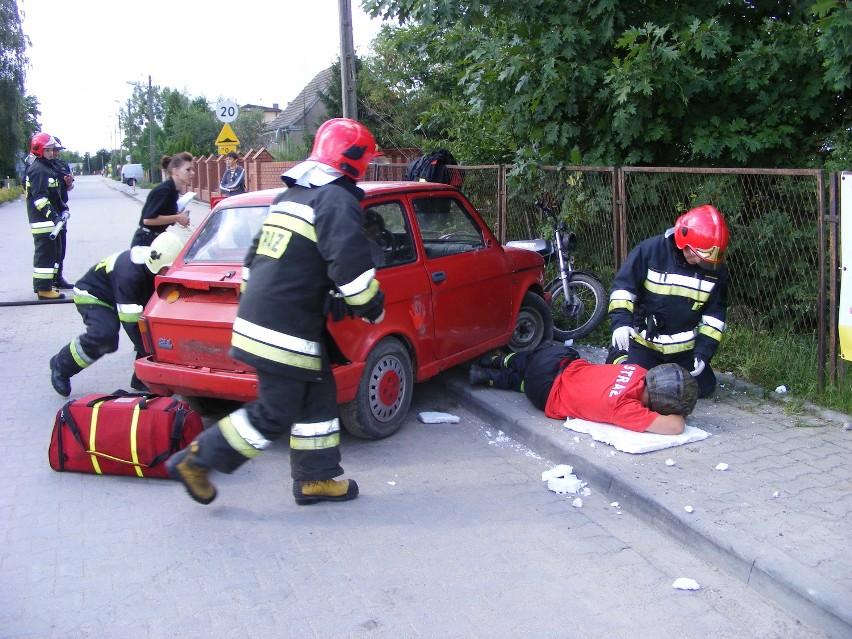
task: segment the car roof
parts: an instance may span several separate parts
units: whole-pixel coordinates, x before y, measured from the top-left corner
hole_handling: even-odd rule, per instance
[[[439,183],[404,181],[364,181],[358,183],[358,187],[364,191],[366,196],[374,196],[398,193],[439,192],[459,192],[456,188],[449,185]],[[246,206],[267,205],[272,203],[276,196],[285,190],[283,186],[279,188],[254,191],[226,198],[217,204],[217,208],[237,206]]]

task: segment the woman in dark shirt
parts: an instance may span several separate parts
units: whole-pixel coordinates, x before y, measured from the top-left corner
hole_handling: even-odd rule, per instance
[[[175,222],[186,228],[190,221],[188,214],[178,210],[177,202],[181,192],[189,187],[195,174],[192,155],[186,151],[172,157],[164,156],[161,161],[161,166],[164,171],[168,171],[170,177],[150,191],[142,210],[139,225],[132,239],[131,246],[150,246],[154,239]]]

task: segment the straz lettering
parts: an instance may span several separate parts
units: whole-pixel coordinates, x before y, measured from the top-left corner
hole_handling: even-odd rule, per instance
[[[620,395],[622,391],[626,388],[628,383],[630,382],[635,371],[636,367],[632,365],[624,364],[618,373],[615,381],[609,393],[609,397],[615,397]]]
[[[274,227],[263,226],[257,250],[257,254],[267,256],[276,259],[280,258],[286,249],[292,236],[290,231]]]

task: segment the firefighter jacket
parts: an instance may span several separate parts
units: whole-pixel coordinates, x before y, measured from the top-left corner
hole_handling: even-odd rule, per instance
[[[671,232],[644,240],[631,251],[612,283],[609,312],[613,330],[627,325],[637,329],[636,342],[665,355],[674,355],[692,350],[695,356],[709,362],[717,350],[726,326],[728,275],[727,267],[723,264],[716,271],[709,271],[689,264],[675,244]]]
[[[63,179],[47,159],[37,158],[27,167],[25,180],[26,198],[29,222],[32,234],[37,235],[49,234],[54,229],[54,225],[59,221],[61,213],[65,210],[60,183]]]
[[[111,255],[99,262],[74,284],[74,301],[76,305],[96,305],[108,308],[116,312],[138,353],[145,351],[139,327],[137,322],[154,291],[154,275],[145,263],[137,264],[131,260],[132,248]]]
[[[379,287],[368,241],[362,230],[362,214],[359,202],[364,193],[345,176],[323,186],[308,188],[291,184],[272,206],[246,257],[243,278],[245,283],[232,333],[232,356],[257,368],[286,376],[309,381],[322,379],[330,370],[329,337],[326,327],[326,305],[330,290],[339,292],[354,315],[370,320],[376,320],[383,312],[384,296]]]

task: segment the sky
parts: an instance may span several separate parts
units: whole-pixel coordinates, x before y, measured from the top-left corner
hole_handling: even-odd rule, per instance
[[[178,0],[150,0],[131,2],[116,0],[18,0],[23,30],[32,43],[28,49],[25,92],[38,98],[42,130],[60,138],[65,148],[82,153],[118,147],[118,113],[134,90],[128,82],[142,83],[147,88],[149,74],[153,85],[185,91],[192,97],[204,96],[213,106],[221,99],[233,100],[237,105],[250,104],[285,107],[317,73],[334,63],[340,52],[338,0],[250,0],[190,2]],[[382,22],[368,18],[357,0],[351,0],[354,45],[358,55],[365,56]]]

